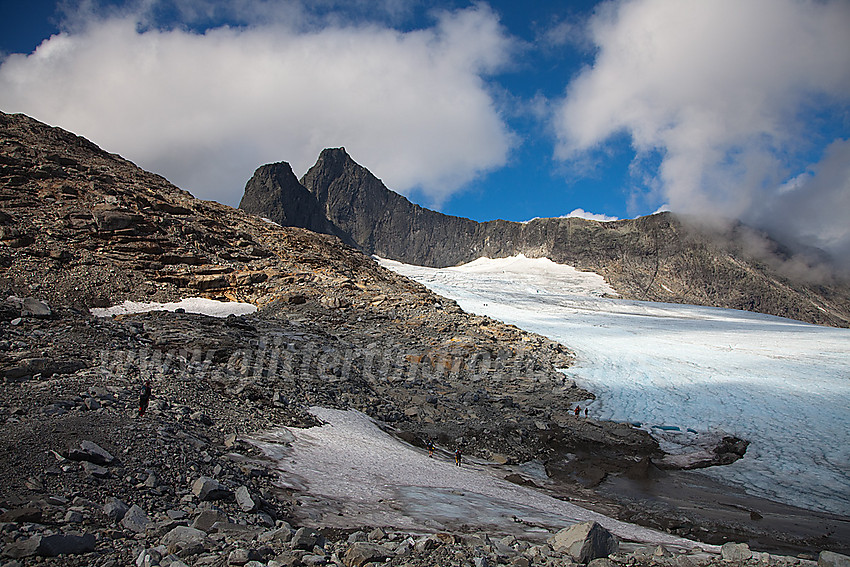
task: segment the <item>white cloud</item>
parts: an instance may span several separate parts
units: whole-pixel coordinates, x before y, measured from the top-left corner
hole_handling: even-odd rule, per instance
[[[151,15],[159,3],[147,1],[134,13],[93,16],[91,11],[78,12],[70,30],[44,41],[34,53],[9,56],[0,67],[0,107],[6,112],[22,112],[49,123],[66,128],[163,175],[199,197],[235,204],[254,168],[266,162],[285,160],[300,174],[313,164],[322,148],[345,146],[354,159],[382,177],[389,187],[405,193],[417,187],[437,203],[481,173],[503,165],[514,140],[482,78],[509,62],[514,44],[489,8],[481,5],[465,10],[438,14],[432,27],[403,33],[379,24],[342,25],[306,23],[297,3],[281,4],[243,1],[246,25],[236,28],[218,27],[199,34],[181,28],[163,29],[151,26]],[[198,19],[215,17],[198,11],[200,3],[184,0],[177,3],[182,11]],[[263,15],[270,24],[250,25]],[[387,0],[387,9],[399,3]]]
[[[571,82],[557,114],[558,157],[567,160],[580,159],[623,132],[629,134],[639,162],[647,155],[661,155],[660,165],[651,172],[658,178],[654,197],[676,211],[720,214],[745,219],[774,220],[758,214],[781,195],[784,180],[805,170],[805,156],[816,154],[831,140],[821,141],[808,120],[820,113],[832,113],[845,121],[850,94],[850,3],[843,0],[713,0],[709,2],[682,2],[678,0],[622,0],[603,5],[591,21],[591,36],[598,49],[594,63]],[[826,223],[837,219],[813,210],[798,233],[815,235],[822,244],[838,245]],[[847,183],[831,185],[807,183],[794,193],[807,196],[817,188],[820,200],[835,201]],[[813,180],[824,172],[815,167]],[[778,206],[785,215],[795,213]]]

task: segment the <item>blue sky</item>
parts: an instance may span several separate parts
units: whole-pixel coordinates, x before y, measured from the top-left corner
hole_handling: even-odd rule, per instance
[[[24,113],[75,132],[165,177],[199,197],[237,205],[246,179],[264,162],[287,161],[302,175],[324,147],[345,146],[353,158],[416,203],[479,220],[591,214],[606,218],[630,218],[662,209],[735,218],[805,241],[850,261],[850,3],[843,0],[614,0],[607,2],[420,2],[416,0],[215,0],[73,1],[64,3],[0,0],[0,111]]]

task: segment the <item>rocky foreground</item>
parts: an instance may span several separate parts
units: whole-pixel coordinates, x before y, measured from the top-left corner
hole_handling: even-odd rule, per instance
[[[300,493],[283,489],[272,463],[244,439],[246,434],[280,426],[309,427],[318,423],[307,409],[317,406],[364,411],[402,439],[422,447],[428,439],[498,464],[539,459],[576,491],[586,490],[607,474],[636,473],[663,455],[650,435],[623,424],[574,419],[572,407],[593,395],[571,384],[558,370],[571,364],[572,354],[562,345],[487,318],[471,316],[417,284],[389,272],[332,237],[275,225],[243,212],[195,199],[158,177],[71,134],[24,117],[0,114],[0,418],[4,425],[0,466],[0,543],[4,565],[322,565],[564,565],[592,560],[557,538],[548,543],[515,541],[496,534],[399,534],[388,526],[365,526],[349,532],[309,525],[298,513]],[[184,312],[157,312],[97,318],[90,310],[127,301],[171,301],[187,297],[243,301],[259,306],[257,314],[219,318]],[[603,549],[599,560],[630,564],[708,565],[723,561],[717,553],[638,548],[625,544]],[[727,558],[742,563],[808,561],[755,554],[736,546]],[[139,389],[147,381],[153,392],[147,412],[139,416]],[[736,458],[733,452],[718,451],[718,463]],[[698,537],[696,525],[679,534]]]

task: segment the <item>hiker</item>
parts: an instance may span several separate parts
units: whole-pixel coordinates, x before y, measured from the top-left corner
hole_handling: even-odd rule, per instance
[[[458,447],[455,452],[455,456],[456,466],[461,466],[462,460],[462,455],[460,447]]]
[[[426,444],[428,449],[429,455],[429,457],[433,458],[434,445],[433,440],[429,439]]]
[[[147,409],[151,395],[152,391],[151,385],[149,380],[147,380],[142,387],[140,392],[139,411],[139,417],[143,416]]]
[[[589,411],[587,407],[586,407],[584,411],[585,417],[587,418],[589,414]]]
[[[576,406],[574,413],[575,417],[579,417],[580,413],[580,406]]]

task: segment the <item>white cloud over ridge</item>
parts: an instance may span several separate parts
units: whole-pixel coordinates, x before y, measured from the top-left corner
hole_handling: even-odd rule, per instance
[[[300,174],[313,164],[323,148],[345,146],[353,158],[382,177],[389,187],[402,192],[419,189],[436,204],[483,172],[503,165],[514,140],[482,78],[500,68],[509,58],[514,45],[493,12],[484,5],[436,15],[434,26],[404,33],[375,23],[306,25],[296,2],[271,19],[272,2],[249,2],[255,13],[243,27],[217,27],[199,34],[182,28],[160,29],[149,23],[155,0],[132,13],[93,14],[89,11],[78,12],[68,31],[45,40],[34,53],[10,55],[0,66],[0,108],[6,112],[21,112],[72,131],[161,174],[200,197],[236,205],[245,183],[259,164],[285,160]],[[201,19],[212,15],[199,13],[198,2],[177,2],[181,10]]]
[[[558,136],[557,157],[566,160],[579,160],[624,132],[629,135],[640,165],[644,156],[660,155],[653,197],[678,212],[721,215],[759,223],[766,228],[787,227],[789,217],[798,235],[837,254],[850,250],[850,233],[835,228],[835,213],[818,208],[841,205],[846,216],[849,170],[837,167],[835,154],[845,153],[846,141],[822,139],[808,121],[836,119],[846,123],[850,94],[850,3],[842,0],[715,0],[708,2],[682,2],[678,0],[622,0],[602,5],[591,22],[590,35],[597,48],[595,61],[570,83],[555,120]],[[786,180],[804,173],[790,193]],[[829,174],[830,184],[818,179]],[[807,163],[824,159],[820,166]]]

